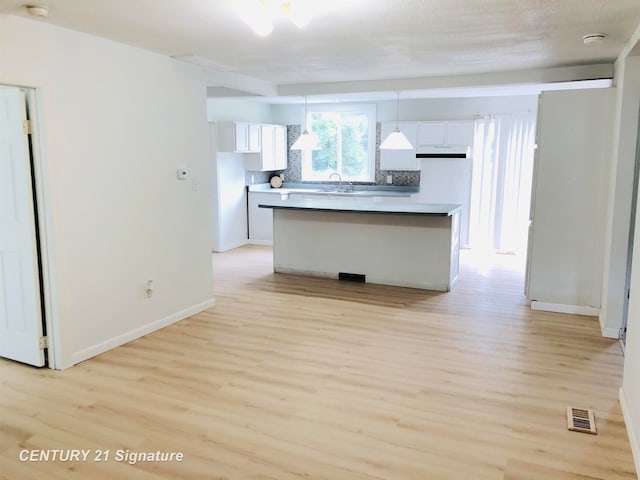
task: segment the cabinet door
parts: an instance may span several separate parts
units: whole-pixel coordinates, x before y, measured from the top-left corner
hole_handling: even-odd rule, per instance
[[[474,121],[457,121],[455,122],[447,122],[446,141],[447,144],[452,145],[468,146],[473,144],[474,130]]]
[[[445,144],[446,122],[420,122],[418,129],[418,145],[422,146],[437,145],[441,145]]]
[[[249,192],[249,209],[248,213],[249,219],[249,239],[255,243],[267,244],[272,242],[273,238],[273,216],[272,209],[262,208],[257,207],[260,203],[280,198],[277,194],[256,192]]]
[[[275,125],[261,125],[261,135],[262,139],[261,146],[261,171],[272,171],[276,169],[275,150]]]
[[[400,130],[414,147],[414,149],[408,150],[380,150],[380,170],[417,170],[418,166],[415,149],[417,136],[417,130],[418,126],[417,122],[402,122],[397,125]],[[396,122],[383,122],[381,132],[381,138],[384,139],[396,129]]]
[[[276,125],[274,130],[275,140],[275,170],[283,170],[287,168],[287,148],[286,127],[280,125]]]
[[[248,124],[248,130],[247,134],[248,138],[248,142],[247,147],[249,152],[260,152],[261,146],[261,124]]]
[[[249,151],[249,124],[245,122],[235,122],[234,126],[235,128],[235,152],[245,152]]]

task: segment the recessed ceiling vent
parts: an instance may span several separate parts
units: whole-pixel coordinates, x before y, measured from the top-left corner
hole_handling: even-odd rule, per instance
[[[597,434],[594,414],[592,410],[572,407],[567,407],[567,414],[568,430],[586,433]]]

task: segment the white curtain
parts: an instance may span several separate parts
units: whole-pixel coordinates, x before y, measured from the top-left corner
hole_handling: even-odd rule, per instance
[[[477,120],[474,141],[472,193],[470,220],[470,248],[489,249],[502,253],[525,253],[528,233],[529,213],[534,152],[536,118],[534,114],[516,114],[512,115],[488,116]]]

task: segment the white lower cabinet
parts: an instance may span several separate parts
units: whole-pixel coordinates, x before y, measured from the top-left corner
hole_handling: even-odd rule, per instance
[[[258,204],[283,198],[283,195],[279,193],[253,192],[249,192],[248,197],[249,242],[255,244],[271,245],[273,241],[273,210],[268,208],[259,208]]]

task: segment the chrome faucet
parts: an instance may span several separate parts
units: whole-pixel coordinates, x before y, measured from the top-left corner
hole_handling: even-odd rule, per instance
[[[341,192],[342,190],[342,178],[340,174],[336,172],[333,172],[333,173],[329,175],[329,181],[335,175],[337,175],[338,179],[338,191]]]

